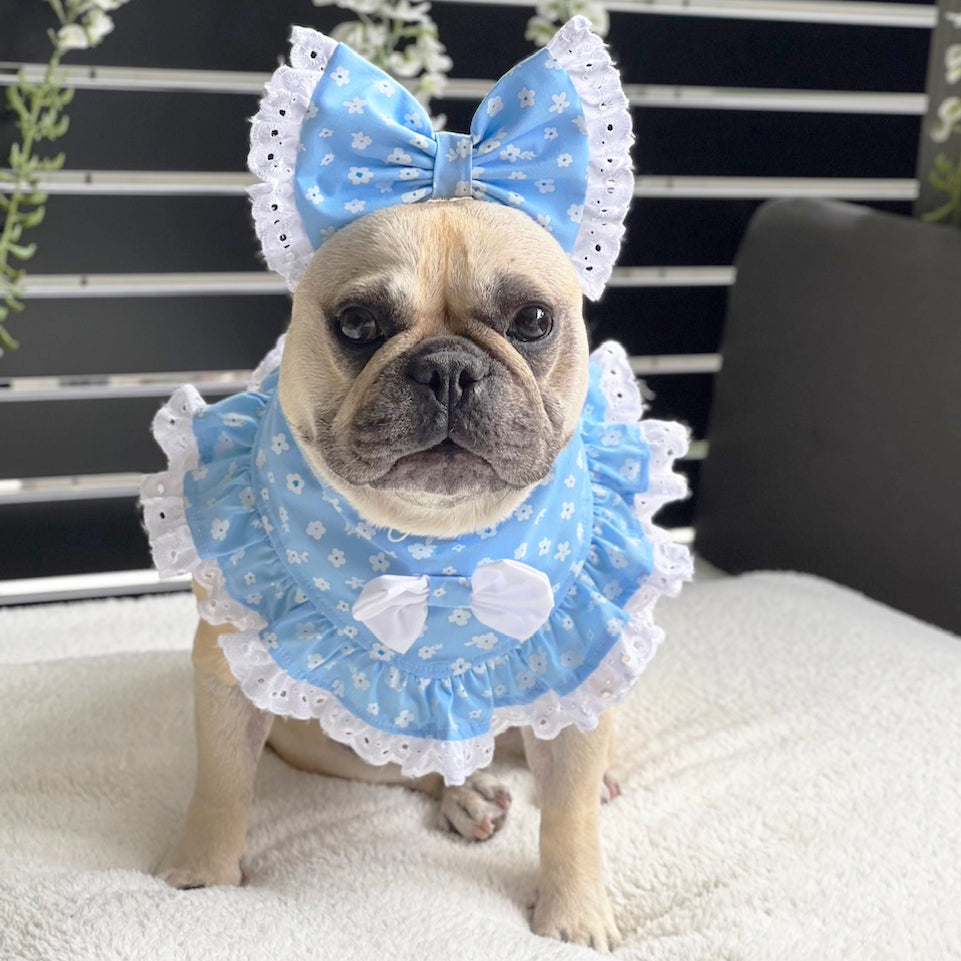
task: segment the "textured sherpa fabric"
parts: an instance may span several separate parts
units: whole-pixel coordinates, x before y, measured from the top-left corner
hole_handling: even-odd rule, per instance
[[[614,909],[626,942],[616,957],[649,961],[821,961],[961,958],[961,641],[829,583],[798,575],[757,574],[696,584],[658,610],[671,639],[619,713],[621,796],[602,810],[601,827]],[[474,846],[434,829],[435,803],[403,789],[337,781],[297,772],[268,752],[260,767],[249,837],[248,884],[241,888],[174,891],[146,874],[179,830],[193,777],[190,665],[184,649],[192,622],[187,596],[0,611],[0,655],[19,647],[82,657],[0,665],[0,959],[305,959],[588,959],[588,949],[538,939],[528,931],[528,903],[536,884],[537,817],[530,774],[508,761],[495,766],[515,794],[507,825],[492,841]],[[94,654],[114,619],[129,654]],[[176,651],[137,651],[165,634]]]

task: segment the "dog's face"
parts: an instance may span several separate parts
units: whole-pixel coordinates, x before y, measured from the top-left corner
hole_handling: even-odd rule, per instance
[[[565,252],[547,232],[519,210],[470,199],[394,206],[373,213],[337,232],[318,250],[296,292],[280,378],[280,398],[284,413],[311,467],[373,521],[419,534],[448,536],[497,522],[521,502],[532,486],[544,477],[576,427],[587,387],[587,345],[580,285]]]

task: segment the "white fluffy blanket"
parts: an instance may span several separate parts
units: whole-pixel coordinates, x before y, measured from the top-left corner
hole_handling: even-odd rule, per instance
[[[957,639],[827,583],[796,575],[761,574],[696,584],[658,610],[669,637],[620,716],[621,797],[603,809],[601,821],[614,908],[626,941],[618,956],[649,961],[713,961],[730,958],[773,961],[936,960],[961,957],[961,644]],[[471,845],[434,829],[433,803],[404,789],[335,781],[297,772],[269,753],[260,768],[250,834],[247,886],[178,892],[147,873],[178,830],[193,779],[190,664],[185,652],[194,620],[189,596],[109,601],[0,612],[0,959],[283,959],[462,959],[466,961],[591,958],[589,949],[542,940],[529,933],[527,905],[535,884],[537,817],[529,774],[514,765],[501,768],[516,798],[505,829],[489,843]]]

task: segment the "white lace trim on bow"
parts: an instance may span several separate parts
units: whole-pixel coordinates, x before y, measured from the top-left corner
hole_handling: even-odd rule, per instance
[[[316,718],[329,736],[349,746],[369,764],[397,763],[408,778],[439,771],[448,784],[458,784],[492,760],[495,735],[511,726],[529,726],[537,737],[550,740],[571,723],[581,730],[593,729],[601,712],[625,698],[663,640],[663,632],[653,621],[653,609],[660,596],[676,596],[693,571],[690,553],[651,519],[660,507],[687,494],[686,478],[672,471],[673,461],[688,450],[686,429],[673,422],[641,421],[641,434],[651,450],[648,492],[635,498],[635,509],[653,550],[654,569],[638,592],[624,605],[631,618],[601,664],[579,688],[564,697],[550,691],[528,705],[500,707],[494,710],[490,732],[469,740],[437,741],[382,732],[349,713],[330,693],[286,674],[273,660],[257,632],[266,625],[261,617],[229,596],[218,563],[198,558],[183,507],[183,475],[200,464],[191,421],[205,404],[193,386],[180,388],[154,418],[154,434],[170,461],[169,471],[146,476],[142,488],[143,511],[155,562],[161,577],[190,572],[208,595],[198,603],[199,615],[213,625],[230,624],[237,630],[219,638],[227,660],[243,691],[261,709],[300,719]],[[602,386],[612,419],[627,421],[642,410],[639,393],[622,347],[608,342],[591,355],[602,367]],[[279,363],[279,349],[267,356]],[[258,368],[262,377],[271,370]]]

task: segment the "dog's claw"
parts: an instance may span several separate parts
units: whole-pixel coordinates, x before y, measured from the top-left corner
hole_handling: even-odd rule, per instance
[[[510,792],[492,775],[479,771],[468,778],[464,785],[445,788],[441,802],[440,812],[442,823],[468,840],[483,841],[493,836],[503,825],[511,800]]]

